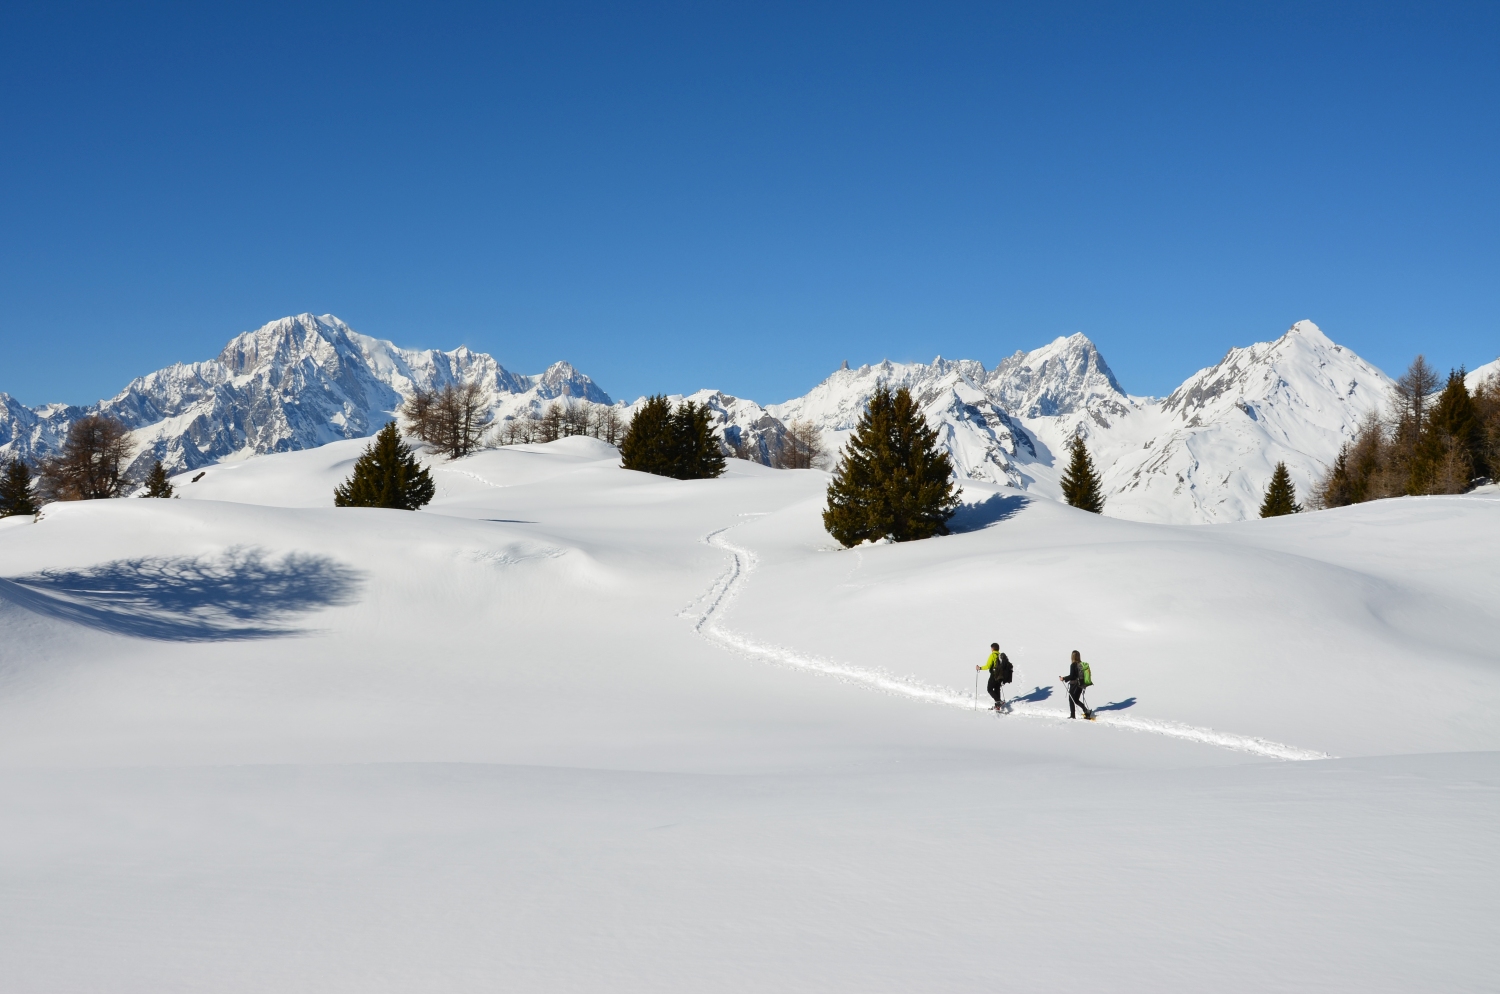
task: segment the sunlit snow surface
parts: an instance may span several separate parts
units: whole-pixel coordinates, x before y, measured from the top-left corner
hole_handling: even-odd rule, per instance
[[[1500,909],[1494,827],[1500,820],[1500,612],[1496,611],[1500,494],[1401,500],[1275,520],[1192,528],[1099,518],[997,484],[969,483],[954,536],[839,551],[819,523],[825,475],[738,463],[721,480],[677,482],[621,471],[612,448],[574,439],[433,464],[440,497],[422,513],[331,508],[331,491],[365,443],[354,441],[211,468],[176,501],[131,500],[52,506],[41,521],[0,520],[0,989],[22,991],[730,991],[791,990],[1384,991],[1493,989],[1487,953]],[[974,710],[974,666],[998,640],[1018,665],[1014,714]],[[1100,722],[1069,721],[1058,677],[1075,647],[1093,664]]]

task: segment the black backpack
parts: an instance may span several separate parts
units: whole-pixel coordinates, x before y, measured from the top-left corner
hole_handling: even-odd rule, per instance
[[[1011,662],[1005,653],[1001,653],[997,666],[1000,683],[1007,684],[1012,682],[1014,670]]]

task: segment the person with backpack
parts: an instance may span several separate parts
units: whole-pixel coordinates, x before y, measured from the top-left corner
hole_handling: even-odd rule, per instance
[[[1075,707],[1082,711],[1086,720],[1095,720],[1095,713],[1084,704],[1083,697],[1086,688],[1092,685],[1090,665],[1082,660],[1079,651],[1075,650],[1071,654],[1070,668],[1067,675],[1059,677],[1060,681],[1067,682],[1069,693],[1069,719],[1076,719]]]
[[[976,665],[976,671],[989,671],[990,675],[987,684],[987,691],[995,702],[993,710],[1002,710],[1006,705],[1003,695],[1004,685],[1013,681],[1013,666],[1005,653],[999,651],[999,643],[991,643],[991,653],[983,666]]]

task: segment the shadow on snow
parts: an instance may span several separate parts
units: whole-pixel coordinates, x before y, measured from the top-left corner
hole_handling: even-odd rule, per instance
[[[261,550],[236,548],[216,557],[147,557],[113,561],[77,570],[52,569],[0,582],[0,596],[41,615],[120,635],[156,640],[190,642],[261,639],[304,634],[304,630],[290,625],[296,617],[318,609],[353,602],[360,584],[360,573],[326,556],[293,553],[273,562]]]
[[[1019,495],[994,494],[980,502],[960,505],[948,522],[949,531],[958,533],[975,531],[1013,517],[1031,503],[1032,498]]]

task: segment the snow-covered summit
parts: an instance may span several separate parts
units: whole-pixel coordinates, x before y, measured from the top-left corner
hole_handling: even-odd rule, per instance
[[[1093,342],[1081,333],[1074,333],[1028,353],[1019,351],[1001,362],[986,378],[988,393],[1007,411],[1025,418],[1074,414],[1085,410],[1121,414],[1129,407],[1126,395]]]
[[[1276,340],[1230,350],[1223,360],[1194,374],[1158,405],[1147,405],[1133,431],[1094,434],[1105,458],[1105,480],[1115,514],[1147,520],[1202,522],[1240,520],[1255,514],[1275,464],[1285,461],[1299,494],[1306,495],[1367,414],[1380,410],[1389,400],[1392,381],[1385,373],[1327,337],[1313,322],[1303,319]]]
[[[1050,497],[1059,497],[1060,453],[1070,438],[1082,434],[1103,474],[1109,515],[1198,524],[1252,517],[1276,462],[1286,462],[1300,493],[1306,494],[1365,416],[1388,402],[1392,382],[1382,371],[1330,340],[1314,322],[1303,320],[1275,340],[1233,349],[1218,363],[1196,373],[1163,400],[1127,395],[1093,342],[1082,333],[1058,338],[1037,350],[1018,351],[989,370],[980,361],[935,359],[930,364],[885,362],[837,370],[802,397],[779,404],[721,408],[726,437],[767,433],[794,419],[807,419],[822,430],[830,454],[841,447],[877,386],[907,387],[938,432],[961,478],[1014,485]]]
[[[336,316],[305,313],[280,319],[234,337],[214,360],[168,367],[135,379],[119,395],[86,408],[50,406],[30,410],[6,397],[0,411],[0,451],[30,457],[45,455],[59,444],[71,422],[88,413],[106,413],[130,426],[141,464],[160,458],[173,472],[255,454],[303,449],[375,433],[415,388],[433,388],[456,382],[477,382],[485,389],[496,417],[536,411],[552,400],[612,401],[591,379],[566,362],[556,363],[540,374],[528,376],[508,371],[489,355],[461,347],[451,351],[401,349],[390,342],[356,332]]]

